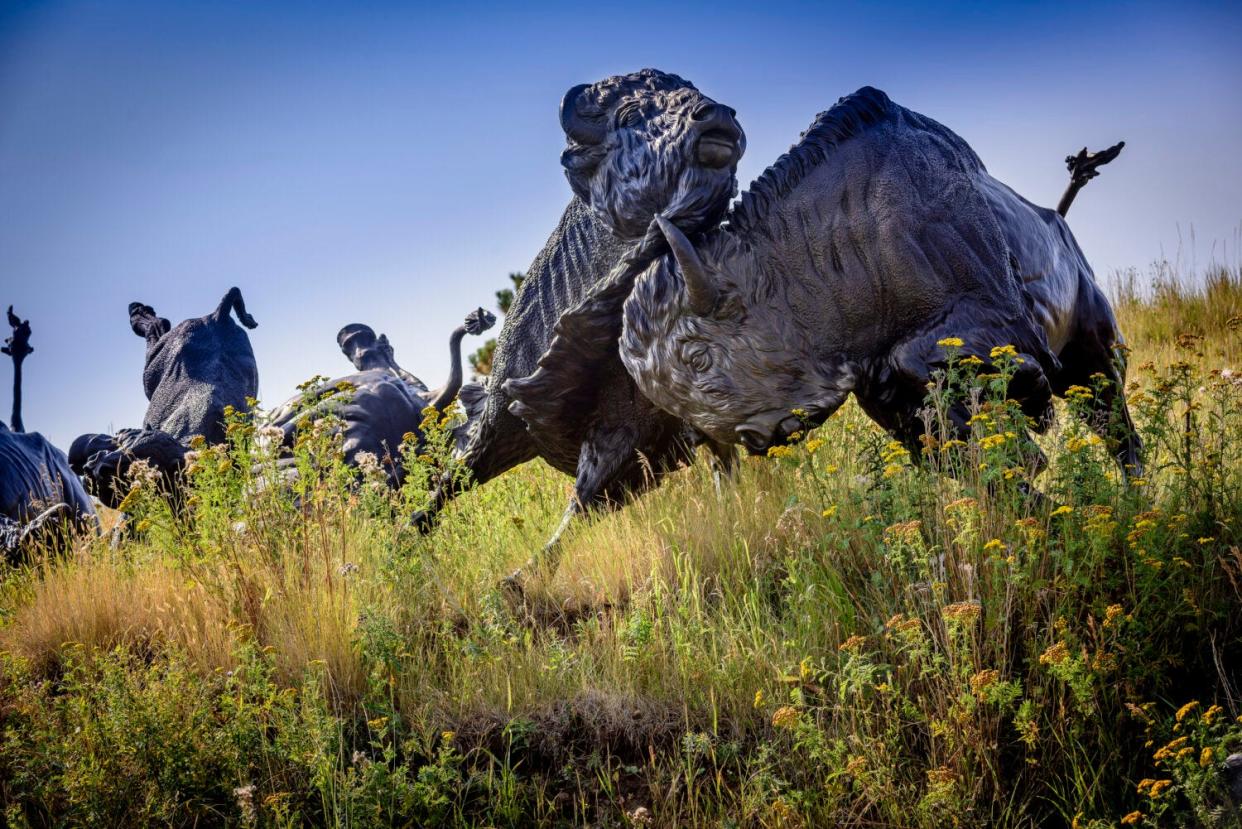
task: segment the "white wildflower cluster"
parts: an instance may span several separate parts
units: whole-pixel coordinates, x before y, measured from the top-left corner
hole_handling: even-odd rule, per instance
[[[364,476],[369,477],[376,475],[382,474],[382,469],[378,457],[372,452],[363,451],[355,454],[354,461],[358,468]]]
[[[152,466],[144,459],[136,459],[129,465],[128,474],[131,484],[135,484],[139,486],[148,486],[153,485],[158,482],[160,478],[160,474],[159,470]]]
[[[260,445],[265,447],[272,446],[278,446],[284,440],[284,431],[279,427],[271,424],[259,427],[256,431],[256,436]]]
[[[256,822],[257,816],[254,802],[255,784],[249,784],[234,788],[235,799],[244,824],[252,825]]]

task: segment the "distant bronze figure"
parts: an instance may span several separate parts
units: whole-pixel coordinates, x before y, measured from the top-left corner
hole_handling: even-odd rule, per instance
[[[736,166],[745,149],[745,138],[732,109],[715,102],[675,75],[649,69],[571,88],[561,103],[561,122],[568,144],[560,159],[574,194],[555,230],[529,269],[500,332],[485,395],[472,410],[460,456],[473,484],[482,484],[515,466],[538,457],[575,478],[574,492],[560,526],[547,544],[552,550],[571,518],[584,509],[622,502],[628,494],[645,489],[658,476],[690,459],[699,436],[678,419],[661,411],[639,392],[619,360],[615,346],[583,350],[566,356],[562,383],[546,391],[544,418],[513,397],[513,383],[534,373],[565,312],[583,302],[628,251],[641,258],[664,244],[650,217],[657,212],[693,232],[717,225],[736,190]],[[427,527],[457,485],[444,481],[436,493],[433,507],[418,519]],[[726,444],[712,444],[724,464],[733,460],[733,450]],[[620,302],[602,309],[619,330]],[[586,338],[599,331],[608,340],[607,323],[579,332]]]
[[[258,390],[257,363],[247,334],[232,318],[234,312],[245,328],[256,328],[257,322],[246,312],[240,289],[231,287],[217,308],[206,316],[185,320],[174,328],[168,320],[157,315],[151,306],[135,302],[128,307],[132,331],[147,341],[143,378],[144,390],[150,402],[141,429],[124,429],[115,434],[85,434],[75,439],[68,456],[73,469],[85,477],[98,497],[108,506],[115,507],[125,496],[128,487],[121,486],[133,461],[141,459],[160,472],[166,488],[175,496],[189,443],[198,435],[212,445],[226,441],[226,407],[245,413]]]
[[[1078,154],[1065,157],[1067,166],[1071,174],[1071,180],[1057,207],[1057,212],[1060,216],[1065,217],[1079,190],[1089,181],[1099,175],[1099,167],[1106,165],[1117,157],[1126,144],[1122,141],[1115,145],[1097,153],[1089,153],[1085,146]]]
[[[1139,470],[1141,444],[1121,399],[1124,361],[1113,314],[1062,217],[1027,202],[990,176],[967,143],[942,125],[893,103],[880,91],[866,87],[817,117],[800,141],[745,192],[721,228],[697,233],[656,217],[673,253],[650,264],[624,262],[577,308],[565,315],[537,374],[511,387],[526,410],[555,408],[562,366],[579,364],[585,344],[607,340],[590,320],[608,320],[607,314],[586,312],[592,301],[605,304],[626,297],[620,345],[623,361],[644,395],[720,442],[739,441],[756,454],[786,442],[825,420],[853,392],[868,415],[899,437],[918,457],[924,401],[933,371],[945,365],[944,338],[961,337],[965,352],[989,362],[992,346],[1013,345],[1021,358],[1010,392],[1038,422],[1048,419],[1051,395],[1074,385],[1093,386],[1097,371],[1111,382],[1094,400],[1093,427],[1109,438],[1121,464]],[[969,413],[960,405],[952,413],[955,428],[965,431]]]
[[[142,428],[160,430],[184,443],[199,434],[210,444],[225,442],[225,407],[244,413],[259,389],[257,366],[248,335],[232,320],[232,312],[246,328],[254,329],[258,323],[246,312],[240,289],[231,288],[213,312],[203,317],[188,319],[173,328],[149,306],[136,302],[129,305],[131,329],[147,343],[143,377],[144,389],[150,402]]]
[[[423,382],[399,366],[386,336],[377,336],[369,326],[356,323],[343,327],[337,336],[338,346],[359,372],[332,380],[293,398],[273,411],[267,422],[283,431],[282,445],[287,451],[294,446],[298,430],[313,421],[330,415],[340,420],[346,464],[357,466],[359,454],[369,453],[382,465],[392,486],[401,486],[405,471],[399,451],[406,433],[419,434],[424,411],[430,405],[442,413],[460,393],[469,398],[462,386],[463,376],[461,342],[467,334],[478,335],[494,326],[495,315],[479,307],[450,336],[451,371],[447,382],[439,389],[429,390]]]
[[[14,369],[12,430],[0,421],[0,556],[7,558],[17,554],[31,542],[56,529],[71,525],[86,527],[98,524],[95,510],[79,479],[69,468],[65,455],[38,433],[24,433],[21,412],[21,364],[33,350],[29,343],[31,332],[30,324],[16,316],[11,305],[6,316],[13,332],[1,350],[12,358]]]
[[[105,505],[118,510],[129,490],[129,471],[134,462],[141,460],[160,473],[160,483],[166,494],[173,496],[175,504],[180,504],[180,478],[185,466],[188,446],[167,433],[154,429],[126,428],[111,434],[84,434],[75,439],[69,448],[68,459],[71,469],[90,484],[92,493]]]
[[[23,321],[14,314],[12,304],[7,309],[7,320],[14,332],[6,340],[0,351],[11,357],[14,372],[12,409],[10,427],[15,432],[24,432],[21,414],[22,404],[21,392],[22,382],[22,366],[26,357],[34,351],[29,344],[31,333],[29,321]]]

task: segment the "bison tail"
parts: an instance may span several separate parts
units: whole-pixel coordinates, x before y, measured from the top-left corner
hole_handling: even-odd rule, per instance
[[[1125,146],[1126,142],[1122,141],[1104,150],[1092,153],[1085,147],[1075,155],[1067,156],[1066,163],[1071,176],[1071,181],[1057,207],[1057,212],[1064,218],[1080,189],[1089,181],[1099,175],[1099,168],[1114,160]]]
[[[247,328],[252,329],[256,328],[258,324],[251,315],[247,313],[241,292],[238,287],[232,287],[222,300],[215,313],[216,322],[222,321],[228,318],[230,312],[235,312],[240,323]]]

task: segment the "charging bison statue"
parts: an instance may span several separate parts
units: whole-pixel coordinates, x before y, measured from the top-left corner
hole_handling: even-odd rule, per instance
[[[81,482],[69,467],[65,455],[39,433],[24,433],[21,412],[22,363],[33,350],[30,344],[31,328],[28,321],[18,318],[10,305],[7,316],[13,331],[1,351],[12,359],[14,368],[12,430],[0,421],[0,558],[11,558],[45,533],[69,525],[88,526],[97,523],[94,507]]]
[[[239,288],[232,287],[214,311],[202,317],[188,319],[173,327],[168,319],[158,316],[151,306],[136,302],[129,304],[130,328],[147,342],[143,382],[149,404],[141,429],[126,429],[114,434],[86,434],[75,439],[68,456],[73,470],[84,476],[104,503],[115,508],[128,489],[121,485],[133,460],[141,459],[160,472],[169,491],[174,491],[191,441],[200,436],[212,445],[226,441],[226,408],[246,412],[258,392],[258,373],[254,353],[245,330],[232,320],[233,313],[247,329],[258,325],[247,311]]]
[[[343,353],[355,366],[357,373],[332,380],[291,399],[272,412],[267,423],[281,430],[281,444],[286,451],[293,448],[299,428],[329,415],[339,421],[346,463],[356,466],[360,455],[367,453],[379,461],[393,487],[400,486],[405,476],[399,452],[406,433],[419,434],[424,411],[429,406],[443,412],[461,392],[463,376],[461,342],[467,334],[478,335],[494,326],[495,316],[481,307],[467,315],[463,324],[454,330],[450,337],[451,376],[441,388],[432,390],[396,363],[393,350],[385,335],[376,336],[372,327],[356,323],[342,327],[336,339]]]
[[[625,302],[621,330],[595,326],[591,338],[569,335],[584,325],[566,318],[535,376],[509,386],[520,406],[548,408],[546,391],[561,383],[562,365],[580,363],[585,346],[608,347],[607,334],[619,333],[621,358],[643,395],[718,442],[739,441],[755,454],[786,442],[827,418],[852,392],[869,415],[915,450],[920,449],[927,382],[946,360],[941,338],[962,338],[966,352],[988,362],[991,346],[1013,344],[1021,359],[1009,392],[1038,423],[1049,415],[1051,397],[1102,373],[1110,382],[1094,399],[1093,427],[1107,438],[1124,468],[1140,469],[1141,444],[1124,406],[1122,339],[1110,308],[1062,215],[1030,203],[990,176],[967,142],[937,122],[897,105],[879,90],[865,87],[817,117],[803,137],[744,193],[719,229],[687,228],[664,216],[655,217],[671,251],[651,262],[623,262],[596,289],[595,298]],[[955,427],[964,431],[969,414],[961,404],[951,412]],[[1082,157],[1087,172],[1115,156],[1119,146],[1105,159]]]
[[[558,224],[530,268],[501,329],[486,392],[468,408],[469,419],[459,455],[471,483],[480,484],[525,461],[541,457],[553,467],[575,477],[574,492],[560,527],[547,545],[552,550],[568,521],[582,509],[613,503],[645,487],[664,472],[690,459],[698,436],[679,419],[658,409],[634,385],[613,347],[590,355],[570,354],[563,384],[543,389],[541,405],[529,406],[513,396],[514,383],[534,373],[567,311],[590,299],[593,289],[625,256],[648,257],[653,247],[665,248],[650,219],[656,213],[694,232],[717,225],[736,191],[736,165],[745,149],[745,138],[732,110],[703,95],[691,83],[668,73],[648,69],[569,89],[559,113],[568,144],[561,158],[573,195]],[[426,527],[458,485],[445,481],[435,494],[431,509],[418,518]],[[711,444],[726,464],[734,456],[728,444]],[[620,303],[606,311],[619,326]],[[587,339],[596,332],[588,326],[576,332]]]

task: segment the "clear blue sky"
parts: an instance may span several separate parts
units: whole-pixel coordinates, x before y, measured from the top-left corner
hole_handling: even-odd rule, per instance
[[[434,385],[447,373],[446,334],[475,303],[489,305],[509,270],[525,269],[570,197],[559,164],[558,101],[569,86],[650,65],[680,74],[738,111],[750,143],[739,173],[743,186],[790,145],[815,114],[860,85],[871,84],[964,135],[996,175],[1036,202],[1054,205],[1067,180],[1062,158],[1085,144],[1097,149],[1124,137],[1128,149],[1081,197],[1070,218],[1099,276],[1164,256],[1235,262],[1242,205],[1242,4],[974,3],[931,5],[611,2],[516,6],[444,4],[427,11],[407,3],[131,2],[13,3],[0,3],[0,301],[33,320],[35,353],[26,361],[25,422],[65,447],[77,433],[139,425],[146,404],[141,385],[143,343],[128,330],[126,305],[140,299],[174,321],[208,312],[230,285],[240,285],[260,327],[251,333],[266,403],[276,404],[312,373],[339,375],[349,368],[333,342],[340,325],[361,320],[390,335],[402,364]],[[0,418],[8,420],[10,370],[0,368]]]

